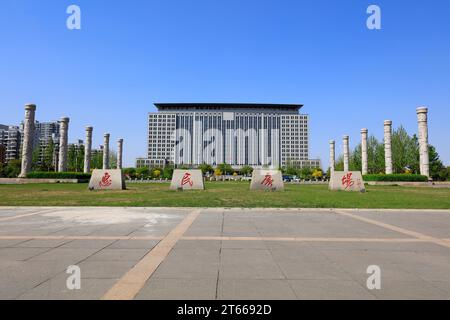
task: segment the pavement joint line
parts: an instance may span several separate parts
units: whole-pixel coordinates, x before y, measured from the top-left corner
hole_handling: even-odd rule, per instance
[[[400,233],[422,240],[440,245],[446,247],[450,248],[450,242],[445,240],[423,234],[422,233],[406,229],[393,225],[382,222],[375,220],[359,216],[340,210],[336,210],[335,212],[340,215],[358,220],[387,229],[393,231]]]
[[[25,214],[13,216],[6,217],[2,217],[0,218],[0,222],[2,222],[14,220],[22,218],[24,218],[32,216],[41,214],[49,212],[46,210],[41,210],[41,211]],[[50,212],[52,211],[50,210],[49,210]]]
[[[179,224],[146,255],[113,286],[100,300],[133,300],[139,292],[144,286],[147,281],[165,259],[176,244],[200,214],[202,210],[194,210]]]
[[[185,241],[258,241],[291,242],[358,242],[393,243],[407,243],[434,242],[434,239],[402,238],[338,238],[316,237],[241,237],[201,236],[189,236],[185,237],[182,237],[178,240]],[[165,237],[149,236],[28,236],[0,236],[0,240],[127,240],[131,241],[148,240],[161,240]],[[450,239],[442,239],[442,241],[450,241]]]
[[[181,237],[179,241],[263,241],[286,242],[360,242],[405,243],[434,242],[434,239],[402,238],[319,238],[297,237],[218,237],[214,236],[210,237],[206,236],[199,237],[191,236],[189,237]],[[154,240],[160,240],[164,239],[163,237],[143,236],[136,236],[132,237],[126,236],[0,236],[0,240],[127,240],[131,241]],[[450,239],[442,239],[442,241],[450,242]]]
[[[210,237],[204,236],[202,237],[182,237],[181,240],[190,241],[261,241],[288,242],[367,242],[396,243],[396,242],[403,243],[433,242],[431,240],[425,239],[403,238],[330,238],[322,237],[324,238],[312,237]]]

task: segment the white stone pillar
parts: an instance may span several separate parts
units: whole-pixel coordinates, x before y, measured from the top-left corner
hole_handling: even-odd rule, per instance
[[[33,145],[34,141],[35,121],[35,117],[36,105],[32,104],[26,104],[25,107],[24,132],[23,135],[22,163],[21,170],[19,177],[22,178],[26,178],[27,174],[31,171],[32,161]]]
[[[67,170],[67,162],[68,142],[68,138],[69,118],[66,117],[62,117],[60,121],[60,132],[59,153],[59,157],[58,172],[66,172]]]
[[[103,170],[111,169],[109,167],[109,147],[110,135],[109,133],[105,133],[104,136],[103,156]]]
[[[388,120],[384,121],[384,134],[385,154],[385,162],[386,174],[393,174],[392,150],[392,121]]]
[[[362,170],[362,174],[364,175],[368,174],[368,129],[364,128],[362,129],[361,130],[361,152]]]
[[[334,140],[330,140],[330,173],[334,172],[335,170],[335,142]]]
[[[347,135],[346,134],[343,138],[344,159],[344,171],[347,172],[349,171],[349,158],[350,154],[349,141],[349,136]]]
[[[420,174],[426,176],[430,179],[429,165],[429,161],[428,128],[428,108],[424,107],[417,108],[418,125],[419,129],[418,136],[419,141],[420,163]]]
[[[118,143],[117,158],[117,169],[122,169],[123,150],[123,139],[118,139]]]
[[[86,138],[85,145],[84,164],[84,173],[90,173],[91,168],[91,164],[92,144],[92,137],[93,127],[88,126],[87,128],[86,126]]]

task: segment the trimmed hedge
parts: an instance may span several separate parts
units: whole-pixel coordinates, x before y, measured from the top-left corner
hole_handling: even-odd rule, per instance
[[[373,181],[390,182],[427,182],[428,180],[429,179],[425,176],[416,174],[392,174],[388,175],[384,174],[371,174],[367,175],[364,175],[363,178],[365,182]]]
[[[73,179],[84,180],[88,180],[91,178],[91,174],[72,172],[32,172],[28,174],[27,173],[27,178],[32,179]]]

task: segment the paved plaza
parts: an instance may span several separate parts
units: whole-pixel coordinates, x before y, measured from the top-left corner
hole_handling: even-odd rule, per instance
[[[91,208],[4,208],[0,209],[0,299],[450,299],[450,211],[285,209]],[[367,289],[367,268],[373,264],[381,268],[381,290]],[[66,283],[71,275],[66,273],[68,266],[79,266],[81,273],[81,290],[69,290]]]

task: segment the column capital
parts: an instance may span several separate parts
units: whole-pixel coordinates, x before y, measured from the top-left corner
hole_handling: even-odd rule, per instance
[[[343,138],[343,140],[349,140],[349,135],[344,135]]]
[[[86,131],[91,132],[93,131],[93,127],[91,126],[86,126]]]
[[[105,133],[104,136],[105,138],[109,138],[110,137],[110,133]]]
[[[35,111],[36,109],[36,105],[34,104],[28,103],[30,104],[25,104],[25,110],[30,111]]]
[[[363,128],[362,130],[361,128],[361,133],[363,133],[367,134],[368,133],[368,129],[367,128]]]
[[[392,126],[392,121],[390,120],[385,120],[384,123],[385,126]]]
[[[418,113],[416,114],[428,113],[428,108],[426,107],[418,107],[416,111]]]
[[[335,144],[335,140],[331,140],[330,139],[329,144]]]
[[[70,119],[67,117],[62,117],[60,120],[61,123],[69,123]]]

